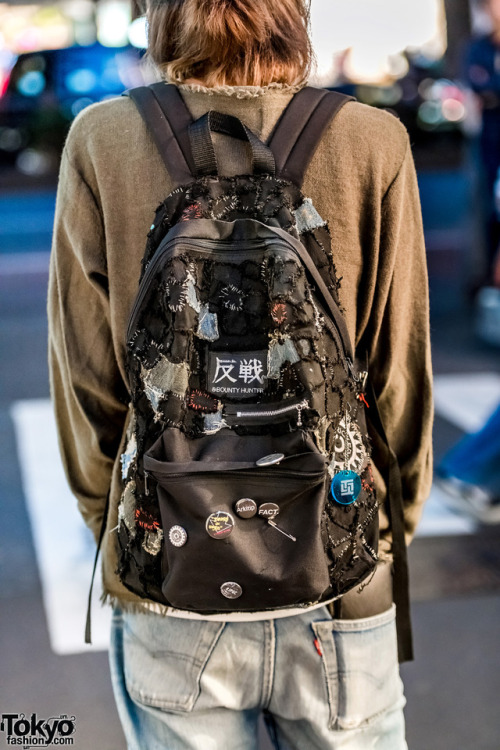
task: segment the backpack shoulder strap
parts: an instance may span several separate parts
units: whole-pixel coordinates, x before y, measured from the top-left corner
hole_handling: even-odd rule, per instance
[[[275,155],[277,175],[301,187],[305,172],[314,154],[323,132],[344,104],[355,99],[340,93],[306,86],[295,95],[281,116],[267,144]],[[135,103],[150,132],[171,177],[176,186],[191,182],[196,172],[188,129],[193,121],[190,113],[176,85],[160,82],[147,86],[134,88],[125,92]]]
[[[407,548],[405,538],[404,507],[401,474],[398,459],[389,443],[378,406],[377,399],[372,381],[369,376],[367,382],[367,394],[371,409],[366,412],[369,424],[374,428],[370,432],[374,449],[382,458],[384,465],[387,497],[386,503],[392,535],[393,575],[393,599],[396,606],[396,616],[399,663],[413,660],[413,646],[409,591],[409,582]]]
[[[192,157],[188,133],[188,129],[192,122],[192,118],[177,87],[172,84],[166,84],[161,82],[152,85],[131,89],[125,92],[134,102],[149,130],[175,186],[183,185],[192,181],[195,168]]]
[[[342,107],[350,101],[355,101],[354,97],[327,90],[310,87],[305,87],[295,95],[281,116],[270,137],[268,143],[275,156],[277,173],[279,177],[288,180],[301,187],[304,179],[305,172],[315,152],[324,131]]]

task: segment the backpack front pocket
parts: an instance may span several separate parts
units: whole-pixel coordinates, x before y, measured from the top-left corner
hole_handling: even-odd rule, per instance
[[[283,436],[239,436],[229,430],[222,430],[214,436],[188,440],[177,429],[167,429],[144,457],[145,469],[156,481],[164,539],[162,564],[164,575],[162,591],[171,606],[203,613],[262,610],[311,604],[325,597],[329,589],[328,565],[322,537],[322,519],[327,491],[327,472],[325,458],[317,449],[311,437],[300,430]]]

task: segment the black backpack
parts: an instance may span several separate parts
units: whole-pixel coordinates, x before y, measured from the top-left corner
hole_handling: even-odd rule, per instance
[[[371,468],[372,443],[366,423],[368,371],[358,366],[342,312],[328,226],[301,191],[303,176],[322,134],[338,110],[352,98],[307,87],[294,96],[266,145],[237,118],[212,111],[193,122],[176,86],[161,83],[128,91],[148,126],[175,186],[157,210],[148,237],[139,288],[127,330],[127,362],[132,412],[122,464],[123,492],[118,509],[118,571],[122,583],[137,595],[174,608],[205,614],[295,609],[335,600],[368,578],[377,564],[378,508]],[[212,138],[213,131],[247,142],[252,164],[236,176],[222,177]]]

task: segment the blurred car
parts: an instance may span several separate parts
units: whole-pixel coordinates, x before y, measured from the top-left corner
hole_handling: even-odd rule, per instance
[[[462,82],[443,77],[444,59],[436,62],[433,66],[422,66],[408,55],[408,71],[403,77],[386,85],[344,83],[333,87],[337,91],[355,96],[360,102],[388,110],[397,116],[408,130],[414,158],[418,170],[459,169],[463,163],[466,135],[471,135],[479,129],[475,104]]]
[[[0,168],[12,167],[27,175],[39,175],[56,174],[63,144],[71,122],[82,109],[91,104],[120,94],[128,88],[148,82],[148,72],[143,63],[143,52],[132,46],[113,48],[96,43],[89,46],[80,46],[22,54],[18,56],[0,92]]]

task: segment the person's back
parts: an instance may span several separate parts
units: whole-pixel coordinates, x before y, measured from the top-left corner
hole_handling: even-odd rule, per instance
[[[234,732],[243,734],[251,748],[255,731],[246,719],[267,708],[291,746],[333,747],[352,736],[350,747],[361,747],[355,728],[368,725],[373,736],[392,737],[390,748],[404,748],[391,586],[391,533],[386,512],[382,506],[378,572],[368,584],[337,602],[331,612],[325,607],[280,619],[276,614],[258,622],[232,622],[222,617],[184,620],[170,616],[167,608],[132,594],[118,578],[115,537],[121,488],[119,456],[123,450],[128,419],[125,362],[126,327],[138,286],[145,239],[157,207],[173,186],[147,130],[131,99],[124,98],[89,107],[74,122],[63,156],[58,197],[49,298],[52,385],[65,465],[83,515],[97,539],[111,482],[110,506],[103,546],[104,592],[116,606],[111,671],[129,747],[151,747],[155,736],[168,747],[217,747]],[[324,136],[305,175],[303,190],[329,225],[333,240],[332,276],[336,279],[350,337],[358,352],[367,352],[371,377],[389,440],[400,461],[408,538],[413,533],[431,483],[431,379],[426,266],[415,174],[406,131],[392,115],[352,102],[342,108]],[[219,81],[206,74],[200,82],[180,84],[180,90],[194,120],[211,110],[234,115],[265,141],[295,92],[304,84],[299,72],[292,70],[289,82],[272,70],[262,86],[213,85]],[[349,660],[362,642],[360,675],[369,663],[385,687],[375,696],[364,683],[343,681],[342,707],[334,699],[338,674],[335,660]],[[158,62],[161,37],[169,23],[179,23],[180,2],[150,10],[152,49]],[[381,504],[385,497],[385,482],[375,463],[374,479]],[[212,12],[250,14],[242,2]],[[368,634],[379,634],[382,651],[375,660]],[[321,706],[319,724],[307,714],[311,700]],[[241,152],[234,148],[232,174],[240,170]],[[272,3],[275,23],[288,3]],[[297,0],[295,22],[305,17],[302,3]],[[125,656],[121,650],[123,619],[126,623]],[[292,658],[290,649],[299,649],[297,637],[305,650]],[[245,82],[257,83],[244,69]],[[243,669],[250,670],[246,683],[241,677]],[[186,10],[198,6],[185,0]],[[169,73],[180,76],[178,66]]]

